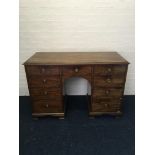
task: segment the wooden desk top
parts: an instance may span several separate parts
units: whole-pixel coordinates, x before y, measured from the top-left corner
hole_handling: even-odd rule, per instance
[[[127,61],[116,52],[37,52],[24,63],[24,65],[69,65],[80,64],[78,65],[87,64],[124,64],[129,64],[129,62]]]

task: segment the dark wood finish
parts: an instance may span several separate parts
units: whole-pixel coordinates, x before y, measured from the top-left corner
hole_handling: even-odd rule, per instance
[[[37,52],[24,63],[24,65],[69,65],[88,64],[128,64],[128,61],[127,61],[116,52]]]
[[[82,77],[86,79],[90,82],[91,85],[92,81],[91,78],[91,74],[92,68],[90,64],[90,66],[84,65],[74,65],[70,66],[66,65],[68,66],[63,66],[62,69],[62,76],[63,84],[65,80],[71,77]]]
[[[124,74],[126,70],[126,66],[124,65],[97,65],[95,66],[94,67],[94,74],[98,76],[105,76],[108,75],[106,76],[111,75],[120,75]]]
[[[94,102],[92,104],[100,103],[99,104],[107,103],[111,104],[116,103],[120,103],[120,98],[116,97],[117,98],[108,97],[100,96],[96,96],[98,97],[94,97],[93,100]]]
[[[43,87],[39,88],[41,87],[37,88],[31,88],[29,89],[31,96],[60,96],[61,89],[59,88],[51,87],[41,88]]]
[[[88,66],[84,65],[86,66],[81,65],[83,66],[73,65],[71,66],[63,66],[63,69],[62,74],[64,77],[79,76],[87,76],[85,75],[91,76],[91,66]]]
[[[110,76],[101,76],[103,77],[95,76],[94,78],[94,82],[95,86],[93,87],[103,87],[101,88],[108,87],[123,87],[124,85],[124,76],[116,76],[112,75]]]
[[[27,67],[27,71],[28,75],[44,75],[49,76],[47,75],[51,76],[55,75],[59,75],[60,71],[60,68],[55,66],[54,67],[52,66],[42,65],[38,66],[30,65],[28,66]]]
[[[59,77],[54,77],[50,76],[44,77],[46,76],[33,76],[28,79],[29,85],[31,87],[35,87],[33,88],[40,87],[42,88],[43,87],[59,87],[60,89],[60,81]]]
[[[36,113],[46,113],[59,112],[63,112],[63,108],[60,103],[62,103],[58,101],[44,100],[33,100],[33,112]]]
[[[98,96],[113,97],[121,97],[123,94],[123,89],[121,88],[94,88],[94,91],[93,96],[99,97]]]
[[[29,90],[32,101],[32,116],[44,116],[48,115],[55,116],[64,117],[65,110],[64,108],[63,89],[64,81],[71,77],[82,77],[86,79],[90,82],[91,86],[91,97],[88,97],[89,106],[89,115],[92,116],[105,114],[118,115],[122,114],[122,97],[124,92],[124,88],[126,79],[128,65],[129,63],[123,58],[115,52],[63,52],[58,53],[52,52],[37,52],[29,59],[24,63],[28,85]]]

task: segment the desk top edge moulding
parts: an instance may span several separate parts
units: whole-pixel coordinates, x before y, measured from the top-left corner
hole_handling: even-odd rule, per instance
[[[126,79],[128,67],[129,62],[126,60],[116,52],[37,52],[26,61],[24,63],[28,87],[32,103],[32,117],[51,116],[56,116],[62,118],[64,118],[66,111],[67,106],[66,101],[66,97],[63,93],[63,89],[65,80],[74,77],[80,77],[84,78],[90,82],[91,88],[91,95],[87,95],[88,106],[89,116],[93,116],[106,114],[113,115],[118,115],[122,114],[122,109],[123,103],[122,98],[123,98]]]
[[[130,63],[126,60],[116,52],[37,52],[29,58],[24,64],[25,65],[33,65],[31,64],[40,65],[60,65],[77,64],[110,64],[108,63],[115,64],[128,64]]]

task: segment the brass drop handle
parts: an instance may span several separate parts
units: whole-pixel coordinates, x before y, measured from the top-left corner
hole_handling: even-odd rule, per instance
[[[74,70],[76,73],[80,71],[79,70],[78,68],[74,68],[76,69]]]
[[[120,109],[119,111],[118,109],[117,113],[121,113]]]
[[[111,79],[109,77],[107,80],[108,83],[111,83]]]
[[[108,90],[105,91],[106,95],[107,95],[111,92]]]
[[[45,68],[42,68],[41,72],[42,71],[43,74],[45,72]]]
[[[45,91],[44,94],[47,95],[47,91]]]
[[[45,79],[43,79],[43,81],[45,84],[47,80]]]
[[[44,106],[47,108],[50,106],[47,104]]]
[[[108,68],[108,72],[111,72],[112,71],[111,68]]]
[[[106,103],[103,105],[106,107],[108,107],[108,104]]]

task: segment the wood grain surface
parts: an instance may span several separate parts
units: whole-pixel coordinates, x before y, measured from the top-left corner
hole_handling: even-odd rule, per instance
[[[53,65],[59,65],[76,64],[128,64],[129,62],[127,61],[116,52],[37,52],[24,63],[24,65],[31,65],[33,64],[38,65],[36,64],[41,65],[41,64],[46,65],[52,64]]]
[[[127,61],[115,52],[63,52],[59,53],[49,52],[39,52],[35,54],[24,63],[25,67],[26,74],[30,95],[32,99],[32,116],[43,116],[48,115],[53,116],[57,116],[61,117],[65,115],[65,104],[63,98],[63,88],[65,80],[71,77],[82,77],[86,79],[90,82],[91,88],[91,96],[88,100],[89,115],[98,115],[107,114],[118,115],[122,113],[122,99],[124,91],[125,84],[128,66],[129,62]]]

